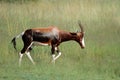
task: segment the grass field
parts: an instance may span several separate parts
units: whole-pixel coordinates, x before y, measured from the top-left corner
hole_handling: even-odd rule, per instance
[[[0,2],[0,80],[120,80],[120,1],[118,0],[38,0],[40,1],[32,2],[28,2],[20,4],[18,3],[12,3]],[[84,26],[85,32],[85,37],[86,47],[85,49],[81,49],[79,45],[77,43],[70,41],[72,42],[67,42],[60,45],[60,49],[62,53],[61,57],[57,60],[55,65],[54,65],[50,63],[51,57],[50,52],[50,48],[41,46],[39,47],[35,47],[31,54],[33,58],[36,63],[36,66],[33,66],[26,56],[23,57],[22,65],[20,68],[18,65],[18,52],[15,51],[11,43],[10,42],[12,38],[28,28],[39,27],[46,27],[50,25],[54,25],[60,27],[58,28],[63,29],[67,31],[75,32],[80,29],[79,28],[78,24],[78,20],[80,20]],[[18,51],[20,51],[23,45],[21,39],[17,39],[17,45]]]

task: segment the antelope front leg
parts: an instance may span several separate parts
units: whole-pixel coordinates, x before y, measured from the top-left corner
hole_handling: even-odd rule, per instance
[[[52,63],[55,63],[55,46],[53,44],[51,49],[52,57]]]
[[[56,56],[54,55],[56,54],[52,54],[52,58],[53,58],[52,62],[55,63],[55,59],[56,60],[61,56],[61,52],[59,51],[58,47],[55,47],[54,50],[55,51],[59,54]]]
[[[54,56],[54,60],[56,60],[61,56],[61,52],[58,52],[58,54],[55,58]]]

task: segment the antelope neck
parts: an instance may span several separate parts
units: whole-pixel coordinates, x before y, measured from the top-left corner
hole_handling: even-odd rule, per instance
[[[72,40],[76,41],[77,39],[77,34],[76,33],[68,32],[63,32],[60,34],[61,38],[61,42]]]

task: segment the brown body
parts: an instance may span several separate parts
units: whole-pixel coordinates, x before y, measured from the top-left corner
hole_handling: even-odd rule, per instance
[[[42,45],[46,45],[51,46],[51,50],[53,58],[53,62],[54,61],[61,55],[61,53],[58,47],[61,43],[66,41],[73,40],[80,44],[81,48],[84,48],[85,47],[84,42],[84,34],[83,29],[81,25],[82,24],[79,24],[81,29],[81,32],[75,32],[77,33],[71,32],[69,32],[58,29],[57,27],[51,26],[47,28],[36,28],[24,30],[26,31],[22,33],[16,37],[14,37],[12,41],[14,45],[15,50],[16,48],[16,41],[15,43],[16,38],[19,38],[17,37],[22,36],[22,41],[23,39],[24,46],[20,53],[20,56],[19,62],[21,63],[21,59],[22,59],[21,55],[23,55],[23,53],[29,53],[33,46],[35,46],[36,43]],[[28,56],[30,60],[34,63],[31,56],[30,57],[30,53]],[[58,54],[59,55],[55,57],[55,50]]]

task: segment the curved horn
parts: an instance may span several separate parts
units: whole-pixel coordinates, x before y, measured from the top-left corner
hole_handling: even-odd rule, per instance
[[[80,21],[78,21],[79,26],[81,30],[81,32],[84,32],[83,26],[82,26]]]

